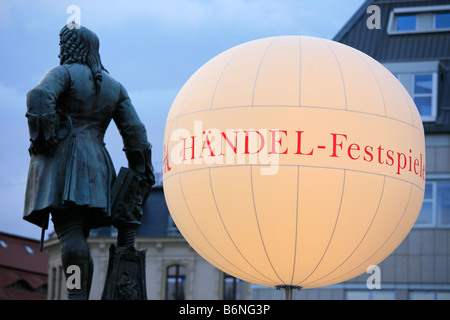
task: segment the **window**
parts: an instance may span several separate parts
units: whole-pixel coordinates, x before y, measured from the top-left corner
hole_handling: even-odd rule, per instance
[[[433,194],[435,193],[433,190],[434,184],[430,182],[427,182],[425,186],[424,200],[423,203],[421,211],[416,221],[416,225],[419,226],[432,226],[434,225],[433,216]]]
[[[450,29],[450,12],[446,12],[442,13],[436,13],[435,16],[435,29]]]
[[[346,293],[346,300],[395,300],[395,294],[393,291],[381,290],[347,290]]]
[[[395,8],[391,11],[387,28],[387,33],[390,35],[398,35],[416,33],[445,32],[450,30],[450,5],[437,5],[435,6],[423,6],[409,7]]]
[[[450,292],[444,292],[446,291],[441,292],[427,291],[414,291],[409,293],[409,299],[412,300],[450,300]]]
[[[0,240],[0,246],[6,249],[7,247],[8,249],[8,247],[5,241],[4,240]]]
[[[397,26],[396,30],[399,31],[405,31],[416,30],[416,24],[417,16],[415,15],[401,15],[397,16]]]
[[[56,267],[52,267],[51,272],[49,275],[50,281],[49,283],[50,287],[50,293],[48,298],[51,300],[55,300],[58,299],[57,292],[57,269]]]
[[[414,74],[414,80],[413,98],[421,116],[432,117],[433,97],[433,74]]]
[[[450,227],[450,181],[445,181],[447,182],[442,182],[436,183],[437,187],[437,198],[436,211],[438,223],[439,226]]]
[[[26,291],[32,292],[33,290],[33,289],[27,281],[21,279],[8,286],[7,288],[9,288]]]
[[[450,181],[426,181],[424,199],[421,211],[416,222],[415,226],[420,227],[435,227],[450,228]]]
[[[412,97],[417,107],[423,121],[435,121],[437,114],[437,72],[431,73],[411,73],[412,81]]]
[[[185,300],[185,291],[186,271],[185,267],[180,265],[172,265],[167,267],[166,282],[166,300]]]
[[[438,79],[439,61],[422,61],[424,62],[392,63],[386,63],[385,67],[393,73],[406,89],[412,98],[424,122],[429,122],[436,121],[438,106],[437,102],[438,96]]]
[[[45,295],[47,294],[47,285],[45,284],[35,289],[25,280],[21,279],[13,283],[6,288],[8,288],[25,291],[32,292]]]
[[[27,252],[32,255],[34,254],[34,252],[32,248],[26,245],[24,247]]]
[[[244,285],[244,281],[241,280],[227,274],[224,274],[223,295],[223,299],[226,300],[242,300],[243,298]]]

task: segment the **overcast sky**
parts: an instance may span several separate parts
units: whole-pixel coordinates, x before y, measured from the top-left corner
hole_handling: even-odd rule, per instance
[[[303,35],[332,39],[363,3],[364,0],[196,0],[107,0],[109,1],[0,0],[0,217],[0,231],[36,239],[40,238],[40,228],[22,220],[25,185],[29,161],[28,148],[29,144],[28,129],[25,116],[26,106],[26,93],[37,84],[47,70],[59,64],[58,53],[59,31],[72,15],[66,11],[70,5],[77,5],[80,9],[81,24],[95,32],[100,39],[100,52],[103,64],[110,74],[125,86],[139,115],[146,126],[149,139],[153,146],[153,161],[156,172],[161,172],[163,135],[166,117],[173,101],[181,87],[198,68],[218,54],[232,47],[251,40],[278,35]],[[113,123],[108,130],[105,142],[117,170],[126,164],[120,137]]]

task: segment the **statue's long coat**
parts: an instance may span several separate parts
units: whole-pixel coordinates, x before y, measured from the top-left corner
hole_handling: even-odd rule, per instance
[[[105,225],[109,214],[110,198],[110,189],[115,177],[115,171],[112,162],[103,142],[105,132],[111,120],[115,122],[122,136],[125,149],[144,153],[150,146],[147,140],[146,131],[135,110],[125,89],[107,73],[103,72],[100,92],[96,94],[91,70],[85,65],[75,63],[52,68],[43,78],[27,95],[27,108],[28,114],[40,116],[56,111],[61,122],[57,129],[58,144],[55,151],[49,155],[39,154],[31,156],[25,198],[24,219],[41,226],[47,213],[53,210],[73,206],[82,206],[89,209],[92,213],[94,227]],[[45,122],[35,120],[36,125],[30,126],[30,135],[43,135],[46,131]]]

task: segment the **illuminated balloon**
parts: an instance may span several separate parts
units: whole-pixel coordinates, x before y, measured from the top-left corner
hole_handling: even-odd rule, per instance
[[[281,36],[252,41],[227,50],[204,65],[186,82],[173,103],[166,122],[163,168],[163,182],[166,200],[173,219],[185,239],[204,258],[222,271],[249,282],[267,286],[287,285],[308,288],[330,285],[350,279],[367,271],[368,266],[379,264],[402,242],[414,224],[422,205],[425,182],[425,149],[423,125],[416,107],[407,92],[396,78],[380,64],[362,52],[333,41],[305,36]]]

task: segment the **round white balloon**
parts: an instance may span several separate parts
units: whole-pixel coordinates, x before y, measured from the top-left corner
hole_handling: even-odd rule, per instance
[[[379,63],[358,50],[330,40],[299,36],[281,36],[251,41],[228,50],[209,61],[190,78],[179,92],[169,112],[166,125],[163,166],[163,183],[166,200],[173,219],[183,236],[198,253],[217,268],[240,279],[266,286],[289,285],[309,288],[329,285],[347,280],[366,272],[368,266],[380,263],[397,247],[410,231],[421,209],[425,183],[425,148],[423,127],[419,113],[411,98],[397,79]]]

